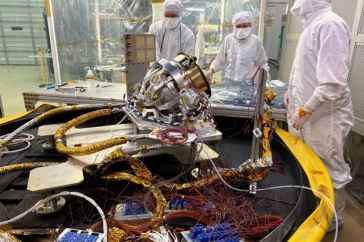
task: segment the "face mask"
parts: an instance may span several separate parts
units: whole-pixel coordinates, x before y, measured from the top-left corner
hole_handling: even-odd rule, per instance
[[[164,22],[166,26],[166,28],[175,28],[179,23],[181,19],[181,17],[176,17],[172,18],[168,17],[164,17]]]
[[[251,27],[246,27],[248,28],[234,28],[234,33],[236,38],[240,39],[244,39],[249,35],[251,31]]]

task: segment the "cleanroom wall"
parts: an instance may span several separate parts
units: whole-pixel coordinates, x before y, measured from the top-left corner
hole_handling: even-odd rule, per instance
[[[348,192],[354,196],[363,207],[364,203],[364,133],[364,100],[363,102],[364,84],[363,80],[364,74],[363,64],[364,62],[364,0],[347,1],[343,0],[333,0],[333,9],[346,20],[349,26],[352,30],[351,41],[351,62],[349,74],[349,85],[352,95],[354,119],[354,126],[348,137],[347,144],[348,149],[349,164],[351,168],[353,180],[347,185]]]
[[[124,47],[123,42],[123,34],[138,33],[147,33],[150,25],[163,17],[163,0],[71,0],[51,1],[53,14],[47,18],[51,18],[54,25],[55,34],[54,43],[57,49],[59,66],[60,82],[83,79],[85,75],[84,68],[88,66],[95,70],[101,65],[115,65],[115,68],[123,64]],[[196,35],[196,55],[202,68],[206,67],[210,59],[215,57],[219,46],[223,38],[234,30],[231,21],[234,14],[240,11],[247,10],[252,11],[255,17],[255,33],[258,34],[261,3],[260,0],[212,0],[208,1],[183,1],[184,11],[182,22],[186,24]]]
[[[43,11],[44,13],[44,0],[30,0],[26,1],[22,0],[0,0],[0,65],[39,65],[39,55],[45,54],[47,52],[46,33],[44,26]]]
[[[85,69],[88,65],[91,69],[100,64],[104,64],[102,59],[106,59],[111,63],[120,65],[123,59],[123,45],[121,42],[123,33],[142,33],[148,30],[146,24],[151,18],[152,13],[150,5],[147,1],[133,1],[97,0],[93,1],[83,0],[72,0],[70,1],[51,1],[53,15],[51,16],[54,24],[55,34],[55,45],[57,49],[58,56],[59,70],[62,82],[68,81],[74,79],[79,80],[85,77]]]

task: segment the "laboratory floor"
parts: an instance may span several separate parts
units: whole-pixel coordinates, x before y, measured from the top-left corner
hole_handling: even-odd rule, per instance
[[[357,201],[353,199],[350,195],[347,195],[346,205],[345,209],[344,218],[344,225],[339,231],[336,242],[341,242],[350,241],[354,242],[359,241],[363,241],[364,235],[364,207],[360,206]],[[326,234],[326,235],[322,241],[325,242],[330,242],[334,241],[335,236],[335,232],[331,232]]]
[[[39,86],[45,84],[41,71],[39,66],[0,66],[0,94],[4,113],[3,115],[7,117],[8,116],[21,113],[26,111],[24,104],[22,93],[33,89],[39,88]],[[361,241],[364,236],[364,207],[349,195],[347,195],[347,205],[345,210],[344,219],[345,224],[343,228],[339,230],[337,241],[339,242],[344,241]],[[327,234],[322,241],[327,242],[334,241],[335,233],[333,232]],[[361,184],[363,186],[362,181]]]

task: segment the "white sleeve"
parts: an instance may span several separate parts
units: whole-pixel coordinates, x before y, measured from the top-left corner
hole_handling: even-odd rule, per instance
[[[187,28],[184,34],[185,43],[183,47],[182,52],[183,52],[191,56],[194,56],[195,54],[195,36],[191,30],[186,27]]]
[[[317,43],[319,43],[316,50],[317,55],[316,76],[318,84],[313,94],[320,102],[336,100],[341,97],[348,84],[347,78],[349,70],[350,56],[350,32],[342,22],[329,22],[322,25],[317,35]]]
[[[223,69],[227,62],[227,58],[228,44],[227,37],[225,37],[218,51],[218,53],[215,59],[212,63],[210,69],[212,69],[216,72],[217,72]]]

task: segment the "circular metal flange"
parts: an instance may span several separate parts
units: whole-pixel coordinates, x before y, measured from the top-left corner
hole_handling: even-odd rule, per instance
[[[62,197],[57,197],[45,203],[40,207],[36,209],[36,212],[37,214],[46,215],[55,213],[61,210],[64,206],[66,202],[66,200]]]

